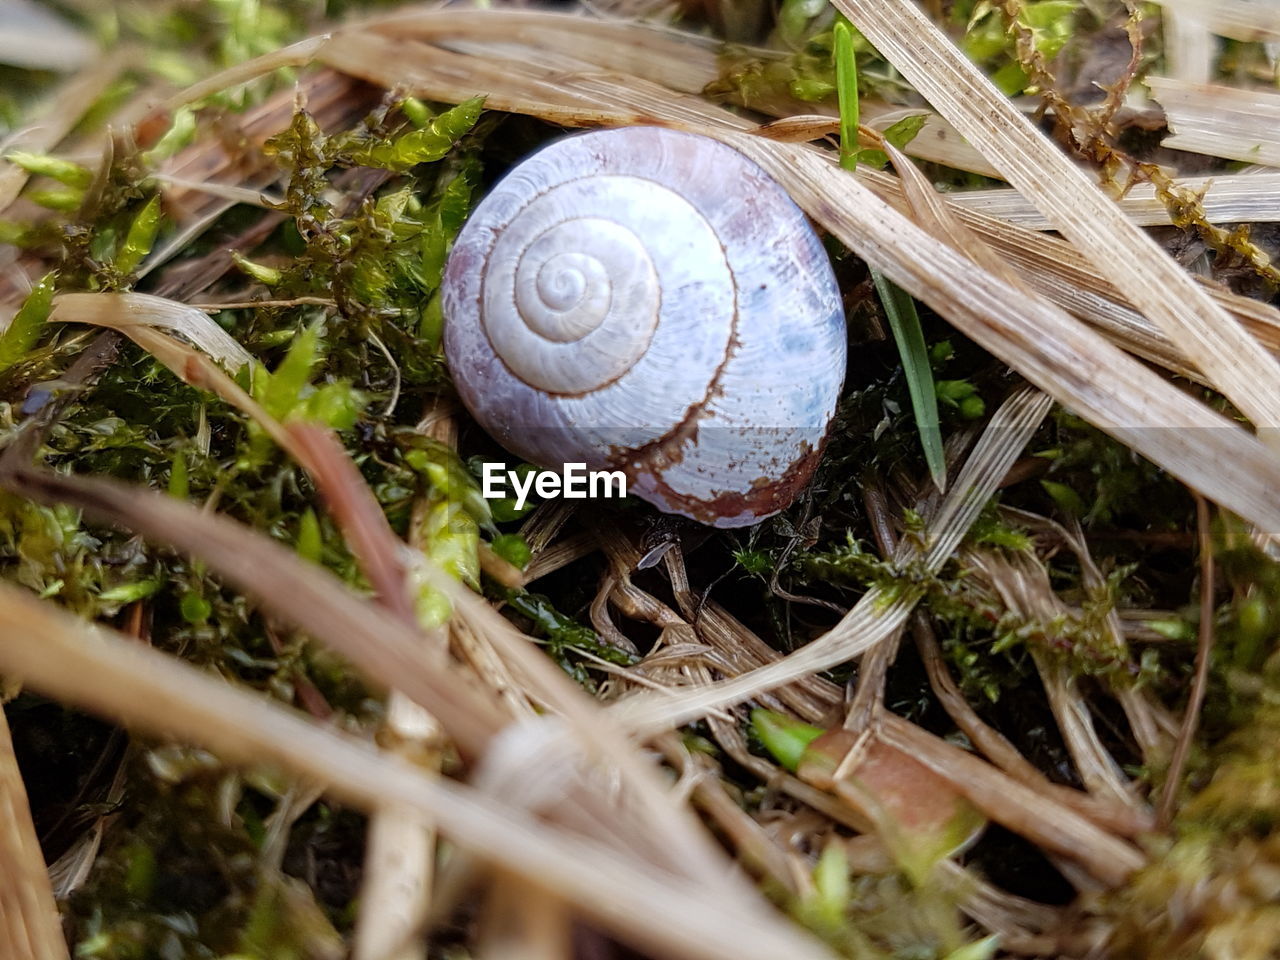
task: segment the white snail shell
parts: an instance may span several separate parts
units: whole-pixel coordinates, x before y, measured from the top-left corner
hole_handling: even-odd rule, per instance
[[[533,463],[556,469],[569,462],[627,473],[629,490],[664,510],[725,528],[751,524],[786,507],[812,475],[846,372],[846,337],[840,297],[827,254],[803,214],[780,186],[744,155],[710,138],[654,127],[632,127],[571,136],[554,142],[518,165],[478,204],[460,233],[447,264],[442,292],[446,357],[462,400],[479,423],[506,448]]]

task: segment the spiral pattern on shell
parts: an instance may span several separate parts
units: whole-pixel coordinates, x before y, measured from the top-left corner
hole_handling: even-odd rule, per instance
[[[747,157],[713,139],[660,128],[636,127],[576,135],[554,142],[514,168],[474,210],[450,253],[443,288],[446,355],[460,395],[476,419],[508,450],[545,467],[583,461],[592,469],[623,469],[630,490],[666,510],[725,527],[749,524],[784,507],[810,477],[842,384],[845,365],[845,333],[838,289],[820,241],[784,190]]]

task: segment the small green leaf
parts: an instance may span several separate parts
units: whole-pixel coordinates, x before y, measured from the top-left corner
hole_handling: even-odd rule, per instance
[[[808,745],[827,731],[784,715],[761,708],[752,711],[751,722],[753,730],[764,746],[783,767],[794,773]]]
[[[242,255],[237,251],[231,251],[233,261],[242,271],[255,280],[267,286],[274,286],[279,284],[283,278],[282,271],[252,261]]]
[[[27,195],[28,199],[40,206],[59,212],[68,213],[73,212],[79,209],[84,199],[84,191],[78,188],[60,188],[56,189],[32,189]]]
[[[456,578],[472,586],[479,585],[479,527],[465,508],[457,503],[445,499],[430,505],[423,517],[418,531],[423,553],[437,565]],[[438,626],[447,621],[451,614],[451,605],[442,592],[425,582],[420,582],[415,593],[415,611],[420,623],[427,628]]]
[[[9,324],[0,335],[0,371],[6,370],[26,356],[38,340],[50,313],[55,286],[55,272],[49,272],[37,283]]]
[[[540,502],[531,491],[523,506],[517,508],[517,497],[507,497],[489,500],[489,505],[494,522],[500,523],[509,522],[521,518],[533,510]],[[529,474],[537,471],[537,467],[528,463],[522,463],[515,468],[515,472],[521,482],[525,481]]]
[[[977,391],[975,385],[967,380],[938,380],[935,384],[936,394],[939,400],[953,406],[958,406],[961,401],[975,395]]]
[[[1085,516],[1087,509],[1080,495],[1072,488],[1063,483],[1047,480],[1040,480],[1041,486],[1048,493],[1060,510],[1070,515],[1077,516]]]
[[[979,419],[985,415],[985,402],[980,396],[974,395],[965,397],[961,400],[958,406],[958,411],[961,418],[965,420],[974,420]]]
[[[180,450],[175,455],[168,484],[168,494],[176,499],[185,500],[189,498],[189,475],[186,457],[184,452]]]
[[[844,922],[852,894],[849,866],[843,843],[837,839],[827,843],[822,852],[813,873],[814,887],[814,899],[812,905],[822,923],[829,929],[838,929]]]
[[[406,97],[399,105],[401,111],[412,125],[420,129],[426,126],[432,120],[432,114],[430,110],[421,100],[411,97]]]
[[[123,853],[123,860],[125,867],[123,882],[124,889],[130,897],[139,902],[146,902],[153,892],[157,871],[157,863],[154,852],[146,840],[136,839],[129,842]]]
[[[17,246],[22,245],[33,225],[10,220],[0,220],[0,246],[7,245]]]
[[[914,302],[910,296],[877,271],[872,270],[871,274],[887,316],[903,365],[917,426],[929,471],[935,485],[941,492],[946,486],[945,457],[940,427],[936,393],[923,333]]]
[[[212,604],[197,592],[191,591],[184,594],[180,601],[180,614],[187,623],[198,625],[206,622],[212,612]]]
[[[300,516],[296,545],[296,551],[300,558],[317,564],[321,563],[322,549],[322,534],[317,516],[313,509],[308,507]]]
[[[1165,619],[1167,620],[1152,620],[1144,621],[1143,625],[1169,640],[1178,641],[1193,641],[1196,637],[1196,632],[1193,626],[1184,620]]]
[[[93,173],[88,169],[76,163],[51,156],[20,151],[14,151],[5,158],[32,174],[49,177],[69,187],[82,191],[93,182]]]
[[[515,566],[522,570],[527,566],[532,557],[532,552],[523,536],[513,533],[500,534],[493,539],[491,546],[495,553]]]
[[[858,158],[858,131],[860,111],[859,103],[856,59],[854,53],[850,24],[842,17],[833,28],[834,45],[833,49],[840,122],[840,165],[847,170],[856,170]]]
[[[1017,62],[1007,64],[990,74],[990,79],[1002,93],[1009,97],[1018,96],[1028,85],[1029,77]]]
[[[806,41],[810,32],[810,21],[821,14],[827,7],[827,0],[783,0],[778,15],[778,27],[780,35],[789,46],[798,47]]]
[[[484,97],[474,97],[442,113],[420,129],[415,129],[392,140],[377,140],[358,145],[350,152],[353,163],[399,172],[403,172],[421,163],[437,161],[445,156],[459,139],[473,127],[483,109]]]
[[[102,603],[125,604],[135,602],[152,595],[162,586],[159,580],[145,580],[132,583],[121,584],[103,591],[97,596]]]
[[[459,504],[447,501],[431,505],[426,514],[422,526],[422,535],[427,556],[446,571],[461,581],[474,586],[479,584],[479,530],[474,518]]]
[[[439,346],[442,338],[443,328],[443,317],[442,302],[439,292],[435,292],[431,297],[422,311],[417,330],[417,336],[426,345],[434,349]]]
[[[1264,638],[1269,632],[1271,617],[1270,606],[1265,596],[1260,593],[1255,593],[1241,600],[1237,606],[1237,623],[1241,634],[1251,637]]]
[[[458,459],[456,453],[450,448],[424,438],[425,447],[405,451],[404,460],[407,465],[427,479],[430,485],[432,495],[460,503],[481,526],[492,528],[493,520],[489,503],[484,497],[474,477]]]
[[[285,357],[271,374],[264,386],[261,402],[266,411],[277,419],[283,420],[294,411],[303,390],[309,383],[313,369],[320,356],[320,328],[317,322],[309,327],[296,337]]]
[[[897,149],[901,150],[916,137],[928,119],[928,114],[917,114],[900,119],[883,131],[882,135],[886,141]]]
[[[193,141],[196,130],[195,110],[188,105],[178,109],[173,115],[169,128],[143,156],[146,163],[152,167],[173,156]]]
[[[805,102],[815,102],[825,100],[835,89],[833,84],[821,77],[802,76],[794,79],[789,85],[789,90],[794,97]]]
[[[749,573],[762,575],[771,571],[773,567],[773,561],[769,554],[763,551],[755,550],[740,550],[734,552],[734,557],[738,564]]]
[[[131,274],[151,250],[159,228],[162,214],[159,194],[152,197],[134,219],[130,226],[116,258],[116,267],[122,274]]]
[[[338,431],[345,431],[353,428],[365,404],[365,395],[354,388],[346,380],[321,385],[307,399],[305,406],[305,419],[322,423]]]

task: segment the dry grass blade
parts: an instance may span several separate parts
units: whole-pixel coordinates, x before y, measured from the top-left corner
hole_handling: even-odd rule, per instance
[[[1054,144],[1033,126],[915,5],[906,0],[835,0],[836,5],[929,102],[1005,174],[1005,178],[1048,217],[1113,285],[1158,326],[1271,441],[1280,445],[1280,364],[1222,310],[1149,236],[1124,216],[1114,203]]]
[[[784,658],[729,680],[673,695],[644,694],[631,697],[611,708],[623,724],[639,734],[651,734],[692,721],[714,708],[734,704],[856,657],[900,631],[919,597],[906,583],[896,596],[874,585],[842,620],[826,634]],[[904,567],[919,560],[929,572],[936,572],[951,554],[1048,411],[1050,402],[1032,390],[1021,390],[1006,402],[993,418],[930,525],[927,542],[922,548],[913,541],[904,541],[895,561]]]
[[[921,612],[913,617],[913,632],[933,689],[947,713],[980,753],[1013,778],[1040,792],[1052,794],[1060,801],[1111,832],[1134,836],[1150,831],[1155,824],[1152,817],[1128,804],[1111,803],[1053,783],[1015,748],[999,731],[986,724],[967,701],[949,673],[931,626]]]
[[[721,864],[699,841],[691,823],[676,815],[647,767],[636,763],[620,731],[610,731],[595,707],[515,629],[461,585],[425,562],[419,564],[418,574],[451,596],[459,619],[490,640],[524,674],[522,688],[574,722],[579,737],[625,774],[630,785],[644,801],[635,810],[649,829],[643,836],[682,837],[682,861],[664,864],[676,870],[686,869],[706,880],[720,876]],[[285,428],[303,465],[314,478],[371,583],[377,588],[382,602],[407,623],[415,622],[407,598],[400,546],[369,489],[335,437],[325,429],[303,424],[292,424]],[[667,858],[659,856],[657,862],[662,865]]]
[[[264,608],[331,646],[383,688],[401,690],[439,718],[464,758],[478,758],[507,722],[493,696],[455,669],[442,669],[420,644],[421,633],[376,605],[359,599],[331,573],[306,562],[264,535],[170,497],[105,480],[64,477],[50,472],[14,467],[0,479],[6,487],[38,502],[74,504],[100,520],[125,526],[157,542],[171,544],[208,562],[223,578],[258,599]],[[424,565],[420,573],[436,587],[515,665],[522,687],[543,702],[554,705],[571,723],[582,745],[624,774],[634,802],[622,808],[609,802],[613,824],[605,834],[622,843],[616,825],[632,815],[645,826],[630,838],[648,856],[671,871],[691,876],[726,900],[754,901],[750,888],[726,873],[724,862],[690,816],[667,797],[656,773],[636,756],[619,732],[563,673],[484,602],[453,579]],[[603,812],[565,803],[561,814],[597,824],[610,822]],[[589,807],[598,801],[589,794],[581,800]]]
[[[758,898],[752,911],[735,898],[706,897],[706,887],[550,826],[475,789],[432,778],[350,736],[315,725],[253,693],[240,690],[154,650],[98,630],[12,586],[0,584],[0,630],[10,639],[0,647],[0,668],[44,693],[154,735],[201,745],[229,761],[256,765],[275,763],[295,776],[321,783],[336,796],[368,811],[396,805],[433,819],[460,846],[572,904],[575,909],[630,945],[653,954],[712,960],[775,960],[780,956],[830,959],[830,953],[778,916],[761,910]]]
[[[310,63],[328,40],[327,34],[307,39],[235,65],[186,88],[166,101],[161,109],[171,111],[251,80],[277,69],[285,67],[300,67]]]
[[[370,817],[360,901],[361,906],[354,938],[353,960],[411,960],[425,955],[425,947],[416,940],[430,903],[436,847],[435,826],[411,811],[396,808],[377,811]],[[411,600],[402,546],[391,531],[380,508],[336,437],[328,430],[308,424],[292,424],[285,428],[293,442],[293,449],[316,484],[327,507],[334,516],[365,575],[383,605],[409,627],[418,625]],[[445,747],[439,721],[395,688],[389,692],[382,740],[419,768],[437,770]],[[446,670],[443,630],[421,630],[423,646],[436,659],[436,669]]]
[[[480,960],[571,960],[575,955],[572,942],[570,918],[560,900],[509,875],[498,874],[489,890],[475,954]]]
[[[49,876],[33,824],[25,787],[17,762],[4,709],[0,704],[0,956],[17,960],[65,960],[68,954]]]
[[[570,70],[588,66],[637,76],[685,93],[697,94],[719,76],[719,41],[656,25],[638,24],[632,21],[547,11],[510,9],[502,11],[502,33],[494,34],[495,20],[489,10],[419,9],[399,12],[360,24],[361,29],[401,40],[415,39],[439,42],[453,49],[465,49],[467,42],[483,44],[487,54],[509,54],[514,61],[520,59],[520,52],[503,46],[508,43],[535,47],[547,54],[568,58],[560,62]]]
[[[417,939],[424,918],[429,908],[436,852],[436,833],[433,823],[414,810],[395,807],[385,807],[372,812],[365,840],[366,852],[359,900],[360,910],[352,946],[352,960],[414,960],[425,956],[425,947]],[[388,703],[388,721],[402,728],[409,723],[405,714],[426,713],[414,704],[393,694]]]
[[[71,503],[98,520],[127,527],[155,541],[170,544],[209,563],[228,581],[258,599],[265,609],[315,637],[321,637],[380,686],[401,689],[447,722],[450,736],[464,754],[477,757],[506,721],[488,696],[456,671],[440,672],[420,644],[420,632],[355,593],[332,573],[299,559],[296,554],[265,535],[165,495],[108,480],[65,477],[46,471],[15,467],[0,477],[0,485],[40,503]]]
[[[248,352],[205,313],[195,308],[156,296],[136,293],[64,293],[55,298],[49,320],[58,322],[83,323],[114,329],[132,338],[133,332],[138,327],[161,330],[184,337],[205,353],[234,372],[253,361]]]
[[[487,41],[468,56],[447,48],[439,35],[433,43],[380,36],[358,27],[337,33],[320,58],[337,68],[387,87],[402,87],[427,98],[457,101],[484,89],[490,108],[530,114],[571,126],[616,125],[657,122],[715,136],[726,130],[751,130],[751,125],[736,114],[692,96],[678,95],[642,77],[606,75],[597,68],[567,72],[544,62],[543,50],[533,45],[514,46],[524,12],[494,9],[474,16],[487,24]],[[1029,284],[1060,306],[1095,324],[1119,345],[1178,373],[1199,377],[1191,361],[1152,323],[1124,303],[1112,285],[1067,242],[956,206],[963,221],[1012,262]],[[1208,295],[1236,316],[1274,350],[1280,343],[1280,312],[1261,303],[1210,289]],[[901,185],[894,176],[860,166],[856,177],[891,204],[902,205]],[[616,41],[643,43],[647,28],[636,24],[612,25]],[[584,22],[579,18],[561,17],[558,48],[571,43]],[[449,34],[447,11],[432,12],[434,34]],[[698,50],[702,40],[665,31],[667,42],[676,36]],[[812,146],[805,148],[834,164],[834,154]],[[578,38],[577,47],[591,46],[590,38]]]
[[[882,737],[889,728],[916,746],[907,756],[914,757],[920,750],[934,758],[933,773],[980,808],[984,814],[1046,848],[1081,863],[1093,875],[1112,885],[1143,861],[1134,849],[1104,830],[1082,807],[1101,812],[1115,805],[1064,788],[1060,791],[1025,789],[989,765],[892,713],[880,712],[867,732],[868,738]],[[750,755],[737,727],[712,717],[707,720],[716,738],[735,759],[771,783],[777,776],[769,762]],[[745,662],[748,668],[779,661],[777,653],[751,643],[752,637],[744,631],[725,642],[713,635],[708,636],[726,655]],[[871,830],[873,814],[841,791],[857,830]],[[670,563],[672,585],[678,599],[688,593],[681,563]],[[782,788],[813,806],[816,798],[792,788],[788,781]],[[826,738],[839,742],[862,741],[861,737],[830,732]],[[885,773],[891,782],[898,775],[913,781],[912,773],[890,768]],[[709,678],[705,668],[690,671],[705,684]],[[844,819],[820,803],[817,808],[837,819]],[[810,783],[830,789],[821,776]],[[615,539],[605,547],[612,553],[619,548]],[[830,685],[809,677],[816,684]],[[740,649],[745,642],[750,652]],[[643,663],[654,660],[652,653]]]
[[[1138,850],[1101,829],[1083,816],[997,770],[976,757],[902,719],[889,715],[880,729],[883,739],[941,776],[991,818],[1049,850],[1079,862],[1105,883],[1118,884],[1144,864],[1145,858]]]
[[[918,224],[943,242],[969,256],[977,265],[1016,288],[1027,289],[1018,274],[1003,260],[949,208],[927,177],[895,147],[886,141],[883,147],[900,178],[904,197]]]
[[[578,15],[529,10],[467,11],[450,8],[446,10],[416,10],[360,25],[399,44],[411,39],[433,43],[451,52],[504,60],[517,70],[527,65],[530,51],[535,49],[538,65],[562,74],[593,73],[626,74],[686,94],[701,94],[707,86],[722,79],[719,43],[703,36],[631,20],[583,17]],[[1000,174],[943,119],[922,108],[904,108],[874,100],[862,102],[863,120],[868,126],[882,130],[906,115],[929,114],[924,126],[905,149],[911,156],[998,178]],[[773,94],[742,99],[742,105],[775,116],[788,116],[798,111],[815,109],[812,104]],[[767,61],[780,58],[777,50],[751,49],[750,54]]]
[[[948,121],[930,110],[917,107],[905,108],[896,105],[882,104],[874,100],[864,100],[860,106],[861,123],[870,128],[882,132],[904,117],[926,114],[927,118],[917,134],[903,149],[904,153],[916,159],[938,163],[956,169],[972,172],[996,180],[1003,179],[1001,173],[962,137]]]
[[[675,802],[649,763],[640,761],[625,734],[630,728],[586,697],[558,667],[485,601],[436,568],[426,567],[420,572],[426,581],[449,597],[454,609],[454,620],[485,640],[500,655],[529,698],[550,707],[572,727],[580,748],[604,760],[621,775],[638,803],[610,804],[608,817],[601,824],[609,834],[617,831],[621,824],[633,818],[644,826],[631,838],[636,850],[666,869],[683,873],[716,890],[721,898],[753,897],[749,887],[740,884],[740,877],[725,875],[725,863],[684,807]]]
[[[1269,531],[1280,531],[1280,506],[1274,502],[1274,490],[1280,488],[1280,461],[1260,441],[1234,423],[1187,396],[1056,307],[1012,287],[976,266],[969,258],[937,240],[874,196],[858,182],[801,148],[726,133],[721,137],[749,155],[787,186],[798,203],[865,260],[956,325],[964,333],[1076,413],[1211,498]]]
[[[519,60],[500,59],[486,46],[471,57],[424,42],[397,41],[354,28],[336,35],[321,57],[334,66],[388,87],[402,85],[422,97],[457,100],[483,89],[492,108],[532,114],[570,125],[662,123],[712,135],[751,126],[729,111],[693,97],[677,95],[642,78],[608,76],[597,71],[564,73],[542,63],[542,52],[534,46],[519,47]],[[1180,374],[1200,378],[1192,363],[1157,327],[1122,301],[1113,287],[1067,242],[957,206],[961,219],[1011,262],[1028,283],[1055,303],[1094,324],[1117,344]],[[1280,346],[1280,312],[1261,303],[1208,288],[1209,296],[1238,318],[1273,350]],[[861,166],[856,177],[893,205],[902,204],[901,186],[895,177]],[[512,44],[511,11],[487,11],[491,44]],[[562,18],[563,46],[582,21]],[[811,146],[808,150],[834,163],[833,155]],[[630,29],[643,33],[646,28],[631,23]]]
[[[190,385],[209,390],[253,419],[274,442],[300,462],[305,462],[306,453],[295,439],[295,435],[274,418],[212,360],[204,354],[148,325],[124,323],[118,328],[132,340],[158,360],[176,376]],[[105,294],[78,294],[74,297],[111,299],[114,295]],[[109,309],[102,322],[108,326],[119,321]]]
[[[1273,41],[1280,40],[1280,8],[1273,3],[1250,0],[1155,0],[1167,14],[1174,13],[1199,21],[1208,32],[1245,42]]]
[[[1110,835],[1112,822],[1131,835],[1139,831],[1134,817],[1124,808],[1065,787],[1050,787],[1041,775],[1031,791],[1010,789],[1003,776],[970,755],[891,713],[883,712],[876,718],[874,732],[890,728],[937,760],[939,776],[984,806],[986,814],[1051,850],[1072,849],[1066,854],[1109,883],[1140,861],[1132,847]],[[775,768],[772,763],[750,752],[738,726],[710,716],[707,721],[718,743],[739,763],[762,779],[834,820],[864,832],[873,828],[866,816],[843,802],[833,805],[835,797]],[[715,623],[713,605],[708,604],[695,619],[698,635],[713,644],[722,656],[718,666],[730,675],[779,661],[780,655],[734,621]],[[803,718],[818,723],[842,702],[839,688],[815,676],[807,676],[801,683],[776,691]],[[672,589],[686,616],[699,614],[677,550],[667,553]],[[634,564],[639,552],[621,537],[609,537],[604,548],[626,564]],[[685,666],[684,670],[705,684],[709,678],[705,668]],[[650,598],[666,617],[676,619],[658,600]],[[971,912],[972,892],[964,896],[964,909]],[[888,871],[890,865],[871,869]],[[654,661],[652,653],[643,663]]]
[[[1157,701],[1149,687],[1127,683],[1106,685],[1125,711],[1132,733],[1147,763],[1160,764],[1167,758],[1178,724],[1172,714]],[[1070,529],[1040,515],[1003,506],[1001,512],[1019,526],[1064,546],[1075,556],[1081,570],[1083,586],[1095,596],[1106,597],[1108,590],[1106,578],[1091,554],[1078,520],[1073,522]],[[1122,659],[1130,656],[1128,643],[1118,611],[1112,607],[1097,625],[1101,640]]]
[[[1180,730],[1168,767],[1158,812],[1158,820],[1163,825],[1168,825],[1172,819],[1184,770],[1207,691],[1211,664],[1210,659],[1215,640],[1214,575],[1213,540],[1209,504],[1201,497],[1197,497],[1197,517],[1199,529],[1200,569],[1200,620],[1194,674]]]
[[[282,427],[204,356],[146,326],[132,326],[129,334],[186,381],[211,389],[250,415],[317,480],[361,561],[367,576],[403,625],[400,638],[385,637],[374,644],[390,643],[397,655],[428,665],[409,637],[422,635],[413,626],[405,592],[399,542],[392,536],[381,513],[340,448],[326,432],[300,423]],[[594,707],[587,711],[580,703],[581,694],[497,614],[455,582],[446,577],[436,585],[451,595],[461,610],[482,611],[477,622],[488,625],[488,636],[506,643],[507,656],[519,663],[526,689],[537,691],[544,700],[575,720],[580,734],[623,771],[641,799],[636,814],[652,821],[649,836],[679,837],[684,867],[708,881],[722,877],[723,865],[700,838],[691,820],[671,809],[652,773],[633,760],[620,731],[610,736]],[[104,517],[148,532],[163,542],[179,543],[217,566],[229,555],[206,537],[188,538],[189,529],[180,535],[165,521],[149,514],[141,525],[126,496],[116,496]],[[435,709],[436,701],[426,698],[402,675],[381,672],[376,652],[364,647],[354,656],[345,634],[335,646],[390,689],[402,689],[421,704]],[[285,563],[293,577],[308,568],[265,549],[260,569],[275,569],[275,564]],[[455,726],[461,718],[450,714],[446,726],[465,754],[478,749],[475,741],[460,740]],[[220,520],[222,534],[256,540],[249,532]],[[294,621],[318,638],[329,635],[312,620],[310,624],[295,617]],[[262,584],[250,587],[244,579],[230,578],[248,590],[262,595]],[[166,498],[165,508],[192,509]],[[491,733],[501,723],[495,718],[486,718]],[[269,540],[257,538],[259,550],[273,546]],[[492,708],[486,703],[475,703],[483,715]]]
[[[1177,186],[1204,192],[1203,204],[1210,223],[1269,222],[1280,221],[1280,174],[1246,172],[1208,177],[1200,176],[1179,178],[1174,181]],[[1034,230],[1053,230],[1053,224],[1016,190],[1004,188],[950,193],[946,199],[950,204]],[[1166,225],[1172,222],[1168,206],[1158,198],[1151,184],[1139,184],[1117,202],[1122,212],[1140,226]]]
[[[1049,704],[1080,779],[1091,794],[1107,797],[1118,803],[1139,807],[1129,782],[1102,743],[1074,675],[1060,659],[1049,656],[1043,649],[1032,647],[1031,655],[1043,683]],[[1007,609],[1026,622],[1050,625],[1070,622],[1070,615],[1052,589],[1049,571],[1037,558],[1025,553],[1006,555],[998,551],[975,549],[964,553],[964,561],[977,577],[989,583]]]
[[[1149,77],[1146,81],[1154,96],[1164,107],[1171,135],[1161,143],[1167,148],[1271,166],[1280,166],[1280,93],[1260,90],[1247,90],[1220,85],[1191,83],[1170,77]]]
[[[1177,9],[1167,5],[1162,14],[1161,21],[1165,52],[1166,68],[1171,75],[1183,81],[1195,83],[1207,83],[1211,76],[1216,43],[1199,12],[1188,9]]]

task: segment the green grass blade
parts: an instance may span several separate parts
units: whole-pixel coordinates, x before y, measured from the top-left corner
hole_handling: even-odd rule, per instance
[[[918,430],[931,477],[940,492],[946,487],[945,461],[934,382],[922,330],[913,298],[876,270],[871,270],[871,274],[888,319],[903,363]]]
[[[850,170],[856,169],[858,153],[859,104],[856,61],[853,49],[852,35],[849,24],[842,19],[837,21],[833,29],[834,42],[833,46],[840,125],[840,154],[839,161],[842,168]]]
[[[903,363],[916,420],[930,474],[938,490],[945,490],[945,463],[936,396],[928,355],[913,298],[873,269],[872,275],[894,335]],[[833,30],[833,49],[840,124],[840,166],[855,171],[859,157],[858,130],[860,116],[856,62],[850,24],[842,17],[835,24]]]

